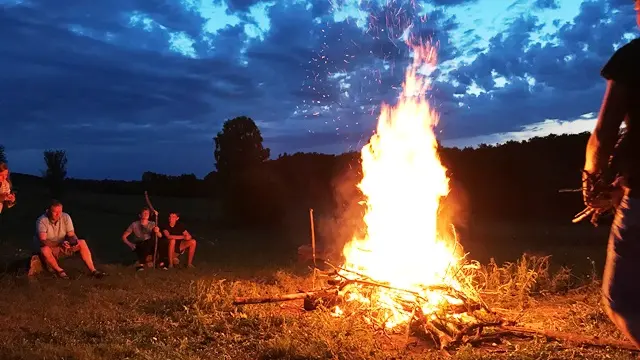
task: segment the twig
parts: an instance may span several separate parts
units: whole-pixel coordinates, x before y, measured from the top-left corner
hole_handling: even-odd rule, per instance
[[[338,294],[338,289],[334,288],[326,288],[319,290],[315,291],[305,292],[269,297],[258,297],[254,298],[242,297],[238,297],[234,299],[233,304],[234,305],[259,304],[277,302],[288,301],[307,298],[307,297],[320,296],[334,296]]]
[[[502,325],[501,329],[514,333],[534,335],[539,335],[556,340],[577,343],[584,345],[599,347],[612,347],[636,352],[640,352],[640,349],[631,342],[612,339],[602,338],[591,336],[560,332],[551,330],[542,330],[524,327],[508,326]]]

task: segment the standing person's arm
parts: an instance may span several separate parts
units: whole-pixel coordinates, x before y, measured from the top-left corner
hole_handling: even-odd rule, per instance
[[[595,127],[590,137],[587,145],[584,170],[590,175],[600,174],[607,169],[608,162],[617,141],[620,127],[626,116],[628,111],[628,91],[624,85],[613,80],[609,80],[597,122]]]
[[[631,88],[640,78],[638,71],[637,60],[639,59],[640,45],[639,41],[633,41],[617,50],[601,70],[601,76],[607,80],[606,89],[596,124],[587,145],[583,176],[583,195],[585,203],[589,204],[592,196],[592,191],[598,191],[594,187],[599,181],[602,174],[609,167],[609,160],[614,150],[618,137],[621,125],[628,113],[630,104]]]

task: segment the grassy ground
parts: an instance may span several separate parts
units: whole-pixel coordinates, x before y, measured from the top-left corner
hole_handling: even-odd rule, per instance
[[[196,269],[135,273],[130,265],[134,258],[118,238],[144,202],[142,197],[70,194],[65,200],[65,208],[73,217],[79,234],[87,238],[101,268],[110,274],[102,280],[89,279],[79,259],[69,259],[64,263],[72,281],[61,281],[45,275],[33,281],[9,273],[0,278],[0,358],[5,359],[297,359],[420,359],[445,357],[443,353],[433,350],[425,339],[380,333],[357,316],[334,317],[326,310],[303,311],[300,302],[234,307],[231,302],[235,296],[263,295],[294,292],[313,288],[308,269],[292,264],[296,246],[285,246],[301,239],[283,239],[272,233],[221,230],[215,227],[215,211],[206,201],[177,199],[152,199],[161,212],[166,213],[170,206],[177,208],[199,241]],[[530,327],[614,338],[621,338],[601,309],[597,278],[583,278],[584,274],[600,275],[606,241],[606,229],[595,230],[579,225],[504,224],[487,223],[476,226],[472,243],[467,246],[473,257],[486,265],[477,282],[490,306]],[[538,338],[530,339],[504,338],[502,342],[478,347],[465,346],[451,353],[454,359],[631,359],[633,354],[612,349],[590,348]],[[24,253],[33,235],[34,223],[46,203],[37,192],[22,192],[18,205],[5,214],[2,225],[7,260]],[[543,260],[526,258],[518,263],[522,252],[553,254],[551,267]],[[559,265],[572,266],[573,272],[562,269],[558,272]],[[488,257],[495,257],[500,266],[492,266]]]

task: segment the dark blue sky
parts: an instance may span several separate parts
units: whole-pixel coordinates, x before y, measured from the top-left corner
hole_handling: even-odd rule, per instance
[[[12,171],[36,174],[43,168],[42,151],[49,148],[67,150],[70,176],[85,178],[138,179],[145,170],[170,174],[193,173],[201,177],[213,169],[213,138],[225,120],[245,114],[256,120],[274,157],[283,152],[314,151],[337,153],[360,148],[376,125],[380,102],[395,102],[409,56],[401,36],[410,23],[412,35],[439,41],[438,64],[430,100],[440,115],[439,138],[452,145],[505,138],[522,138],[542,124],[566,124],[556,131],[572,131],[569,125],[585,114],[597,113],[605,85],[598,72],[615,49],[637,36],[632,0],[432,0],[426,1],[330,0],[282,0],[267,2],[252,0],[119,0],[102,1],[0,0],[0,143],[5,146]]]

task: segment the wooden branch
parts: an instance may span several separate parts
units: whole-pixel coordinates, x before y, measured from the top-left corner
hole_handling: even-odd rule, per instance
[[[269,297],[258,297],[254,298],[244,297],[238,297],[234,299],[233,304],[234,305],[259,304],[297,300],[300,299],[304,299],[308,297],[335,296],[338,294],[338,290],[334,288],[328,288],[315,291],[305,292]]]
[[[599,347],[606,347],[608,346],[629,351],[640,352],[640,349],[631,342],[605,338],[601,338],[594,336],[590,336],[547,330],[540,330],[526,327],[506,326],[501,326],[500,328],[509,332],[518,334],[541,335],[555,340],[578,343],[584,345]]]

